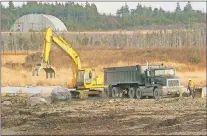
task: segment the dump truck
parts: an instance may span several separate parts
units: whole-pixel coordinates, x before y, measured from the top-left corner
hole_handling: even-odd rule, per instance
[[[170,67],[163,66],[162,64],[156,65],[148,65],[148,63],[144,65],[137,64],[139,65],[132,66],[114,67],[104,68],[104,83],[106,87],[105,89],[105,93],[110,97],[116,98],[117,97],[123,97],[135,98],[140,99],[144,97],[151,97],[157,99],[161,97],[176,96],[181,96],[183,87],[180,84],[180,80],[178,76],[176,76],[176,71],[174,68]]]

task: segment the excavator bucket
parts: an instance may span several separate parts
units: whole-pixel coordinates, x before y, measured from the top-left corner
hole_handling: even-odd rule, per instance
[[[40,71],[43,69],[46,73],[46,79],[51,78],[55,78],[55,69],[51,66],[46,66],[39,64],[38,64],[33,68],[32,73],[32,75],[35,76],[39,76]]]

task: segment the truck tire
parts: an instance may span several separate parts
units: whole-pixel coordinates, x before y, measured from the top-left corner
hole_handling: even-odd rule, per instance
[[[137,99],[141,99],[142,95],[141,89],[139,88],[137,88],[136,91],[136,97]]]
[[[155,88],[153,92],[153,95],[154,99],[159,100],[160,98],[160,94],[158,88]]]
[[[109,86],[110,87],[106,88],[106,93],[108,97],[112,97],[112,88]]]
[[[131,87],[128,92],[129,99],[130,98],[135,98],[136,88],[135,87]]]
[[[119,92],[118,87],[113,87],[112,90],[112,97],[115,98],[119,97]]]

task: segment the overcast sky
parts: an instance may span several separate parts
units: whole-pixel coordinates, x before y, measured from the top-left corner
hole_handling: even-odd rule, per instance
[[[95,3],[99,12],[102,13],[110,14],[110,13],[115,15],[117,10],[118,9],[122,6],[125,5],[125,2],[88,2],[91,3]],[[147,7],[152,6],[150,7],[154,8],[158,7],[157,8],[161,7],[162,8],[166,11],[174,11],[176,7],[177,3],[178,2],[139,2],[142,5]],[[204,12],[206,12],[206,2],[191,2],[192,8],[195,10],[200,10]],[[138,3],[138,2],[127,2],[128,5],[130,9],[135,9]],[[179,2],[182,11],[187,2]],[[22,4],[22,2],[14,2],[14,5],[17,6],[21,6]],[[5,6],[8,6],[8,2],[3,2],[1,3]],[[85,2],[82,2],[82,4],[85,4]],[[80,1],[79,3],[81,3]]]

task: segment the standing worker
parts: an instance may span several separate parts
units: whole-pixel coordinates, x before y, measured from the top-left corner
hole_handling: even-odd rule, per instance
[[[187,90],[189,90],[190,94],[190,96],[194,96],[193,95],[194,91],[193,93],[195,85],[191,79],[189,79]]]

